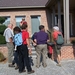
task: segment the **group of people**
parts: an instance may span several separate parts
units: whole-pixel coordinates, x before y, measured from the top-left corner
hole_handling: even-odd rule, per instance
[[[29,54],[32,52],[31,49],[30,43],[28,30],[27,29],[28,27],[27,22],[20,22],[20,27],[17,27],[17,26],[13,28],[13,24],[9,24],[8,26],[9,27],[5,29],[4,34],[6,40],[8,51],[8,64],[9,62],[8,66],[10,67],[15,65],[13,64],[16,63],[17,65],[16,70],[17,68],[19,69],[19,73],[26,72],[25,67],[27,68],[27,73],[30,74],[35,72],[36,71],[32,70],[29,59]],[[35,47],[36,53],[37,53],[36,66],[38,69],[41,65],[41,61],[40,63],[41,56],[42,58],[42,63],[43,67],[46,67],[47,66],[46,59],[47,54],[48,50],[47,47],[47,43],[50,42],[49,36],[48,35],[45,31],[45,27],[42,25],[40,25],[39,28],[39,32],[36,32],[34,36],[32,38],[32,42]],[[58,65],[60,65],[60,58],[61,60],[60,56],[60,52],[62,51],[58,50],[61,49],[61,45],[60,48],[58,49],[56,42],[56,40],[58,35],[59,34],[57,33],[62,34],[59,30],[59,27],[55,26],[53,28],[53,36],[55,47],[55,51],[56,49],[57,55]],[[14,46],[15,48],[15,52],[16,56],[15,56],[13,61],[13,58]]]
[[[36,71],[32,70],[29,60],[29,53],[31,53],[31,48],[29,40],[29,34],[27,30],[28,25],[26,24],[22,24],[20,29],[20,27],[17,27],[13,28],[13,24],[9,24],[8,26],[9,27],[5,29],[4,34],[6,40],[8,51],[8,64],[9,62],[8,66],[11,67],[15,66],[14,65],[14,63],[16,63],[18,67],[17,68],[19,69],[19,73],[26,72],[25,67],[27,68],[27,73],[30,74],[35,72]],[[13,61],[13,57],[14,47],[16,47],[15,51],[16,49],[15,53],[17,53],[16,58],[14,57],[15,58]]]
[[[46,62],[47,53],[50,51],[48,49],[49,49],[48,46],[51,46],[52,48],[50,48],[50,49],[54,49],[53,51],[55,51],[56,55],[57,55],[57,66],[61,66],[60,60],[61,60],[61,47],[63,45],[64,42],[63,41],[65,41],[63,40],[63,41],[60,38],[62,37],[62,39],[63,39],[63,36],[62,33],[59,31],[59,27],[58,26],[55,26],[53,27],[52,38],[53,38],[53,42],[54,42],[52,47],[52,44],[50,45],[47,44],[50,43],[51,40],[50,40],[49,35],[45,32],[45,27],[42,25],[39,26],[39,32],[35,32],[34,35],[32,36],[33,44],[34,46],[37,54],[36,67],[39,68],[41,66],[41,63],[40,60],[42,56],[42,65],[43,65],[43,67],[46,67],[47,66],[47,63]],[[59,41],[60,44],[57,43],[57,38]],[[58,34],[60,34],[61,35],[61,37],[60,36],[58,37]],[[60,38],[59,37],[60,37]],[[58,38],[59,38],[59,39]]]

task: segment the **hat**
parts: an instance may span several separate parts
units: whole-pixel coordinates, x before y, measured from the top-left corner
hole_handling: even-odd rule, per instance
[[[55,26],[52,28],[56,30],[59,31],[59,27],[58,26]]]

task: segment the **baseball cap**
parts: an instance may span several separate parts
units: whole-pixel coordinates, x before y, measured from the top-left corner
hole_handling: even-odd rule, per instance
[[[52,28],[56,30],[59,31],[59,27],[58,26],[55,26]]]

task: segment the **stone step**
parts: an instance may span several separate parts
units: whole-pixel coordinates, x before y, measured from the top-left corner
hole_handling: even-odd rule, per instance
[[[31,44],[32,53],[32,57],[36,58],[36,53],[35,49]],[[29,48],[28,47],[28,49],[29,49]]]

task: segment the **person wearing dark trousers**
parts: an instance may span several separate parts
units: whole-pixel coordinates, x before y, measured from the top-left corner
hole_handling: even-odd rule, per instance
[[[14,65],[16,63],[15,71],[16,70],[19,68],[19,58],[17,50],[15,51],[14,52],[14,59],[12,63]]]
[[[23,43],[21,30],[20,29],[19,27],[15,27],[14,30],[15,35],[14,36],[14,42],[17,49],[16,49],[18,54],[19,60],[19,73],[25,72],[26,70],[25,71],[24,60],[24,56],[23,55],[25,54],[21,54],[24,52],[23,46],[22,42]],[[22,51],[23,51],[23,52],[22,53]],[[21,67],[21,65],[22,65],[22,66]]]
[[[27,69],[28,74],[34,73],[34,70],[32,70],[29,60],[29,53],[31,53],[31,49],[29,39],[29,32],[28,34],[27,29],[28,25],[23,24],[21,28],[22,28],[22,33],[23,45],[23,50],[22,55],[24,56],[20,56],[25,58],[25,64],[27,65],[25,65]],[[29,46],[29,50],[28,48]],[[20,59],[21,59],[21,58],[20,57]]]
[[[25,57],[25,61],[26,67],[29,73],[31,70],[32,70],[29,64],[28,51],[27,46],[25,45],[21,46],[19,46],[17,47],[19,55],[19,61],[20,59],[19,63],[19,67],[20,67],[19,71],[20,71],[24,70],[25,66],[24,68],[24,59]]]

